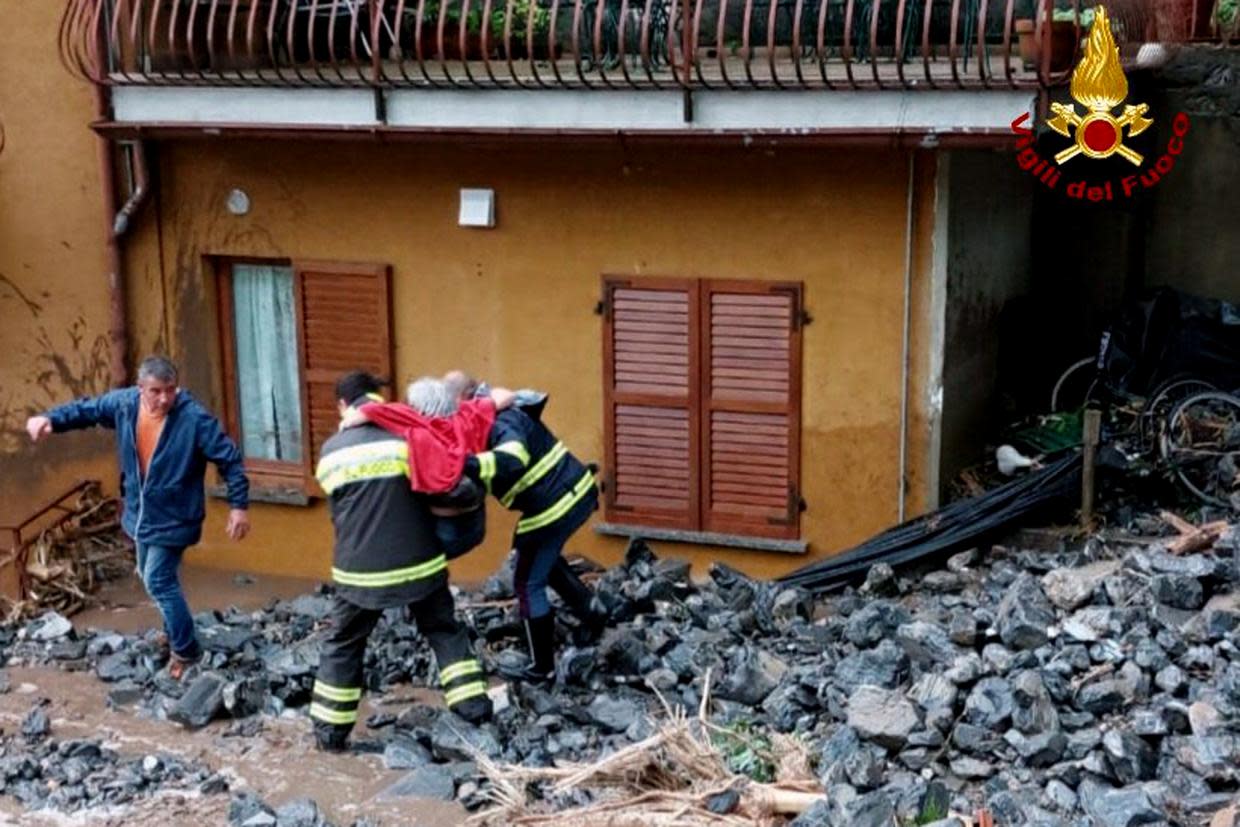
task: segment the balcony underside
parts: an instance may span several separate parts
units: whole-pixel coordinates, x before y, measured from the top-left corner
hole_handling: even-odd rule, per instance
[[[1010,122],[1034,106],[1034,90],[963,91],[946,89],[896,95],[882,91],[767,91],[695,90],[689,96],[681,89],[654,90],[390,89],[166,86],[117,86],[113,88],[113,120],[104,127],[132,132],[253,131],[387,132],[400,133],[470,132],[539,133],[730,136],[774,133],[790,137],[853,136],[917,137],[924,146],[951,140],[994,142],[1011,138]]]

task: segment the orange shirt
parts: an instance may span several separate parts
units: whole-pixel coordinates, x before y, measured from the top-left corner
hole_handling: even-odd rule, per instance
[[[140,468],[142,476],[145,478],[150,461],[155,449],[166,418],[162,416],[158,417],[151,414],[140,403],[137,424],[136,442]]]

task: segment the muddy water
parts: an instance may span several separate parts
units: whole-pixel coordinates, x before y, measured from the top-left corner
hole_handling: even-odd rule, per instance
[[[109,686],[88,673],[65,672],[55,668],[8,668],[12,691],[0,696],[0,730],[13,734],[38,698],[49,698],[53,739],[96,737],[123,754],[137,756],[164,751],[200,761],[229,777],[233,789],[252,789],[274,807],[301,796],[313,798],[333,822],[346,825],[363,816],[381,824],[414,827],[446,827],[463,823],[467,813],[456,804],[417,799],[379,800],[377,794],[403,776],[404,772],[385,770],[378,754],[327,755],[314,750],[308,719],[298,713],[279,719],[263,717],[264,731],[252,738],[223,738],[230,721],[219,721],[191,733],[169,722],[141,718],[136,709],[109,709],[105,701]],[[27,812],[12,798],[0,796],[0,825],[100,825],[134,827],[200,827],[227,824],[228,795],[200,796],[195,792],[166,791],[154,797],[117,809],[79,812],[73,815]],[[186,568],[184,580],[191,605],[195,610],[233,605],[246,609],[260,608],[273,597],[288,598],[308,591],[313,582],[261,577],[255,583],[239,584],[230,573]],[[102,595],[106,604],[73,617],[76,626],[134,632],[159,624],[158,614],[135,579],[108,585]],[[413,703],[433,700],[425,693],[402,686],[385,697],[364,699],[360,721],[378,709],[397,714]],[[365,739],[371,734],[361,726],[355,734]]]

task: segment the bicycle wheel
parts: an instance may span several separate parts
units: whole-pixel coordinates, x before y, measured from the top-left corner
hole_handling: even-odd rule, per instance
[[[1097,377],[1094,369],[1095,357],[1087,357],[1074,363],[1063,372],[1055,384],[1051,394],[1050,411],[1055,413],[1079,410],[1089,401],[1097,386]]]
[[[1208,381],[1188,376],[1179,376],[1163,382],[1151,393],[1142,409],[1139,420],[1139,433],[1143,446],[1154,447],[1161,436],[1160,426],[1167,422],[1171,413],[1179,403],[1190,396],[1200,393],[1218,391],[1218,387]]]
[[[1222,507],[1232,507],[1232,495],[1240,491],[1240,397],[1216,391],[1206,391],[1189,396],[1176,405],[1167,419],[1160,442],[1160,453],[1168,468],[1186,489],[1203,502]]]

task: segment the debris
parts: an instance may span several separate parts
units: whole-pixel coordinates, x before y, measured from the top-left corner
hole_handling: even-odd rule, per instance
[[[1225,520],[1211,522],[1197,527],[1172,512],[1161,511],[1159,517],[1178,532],[1179,537],[1170,543],[1167,550],[1172,554],[1183,555],[1211,548],[1229,528],[1230,524]]]

